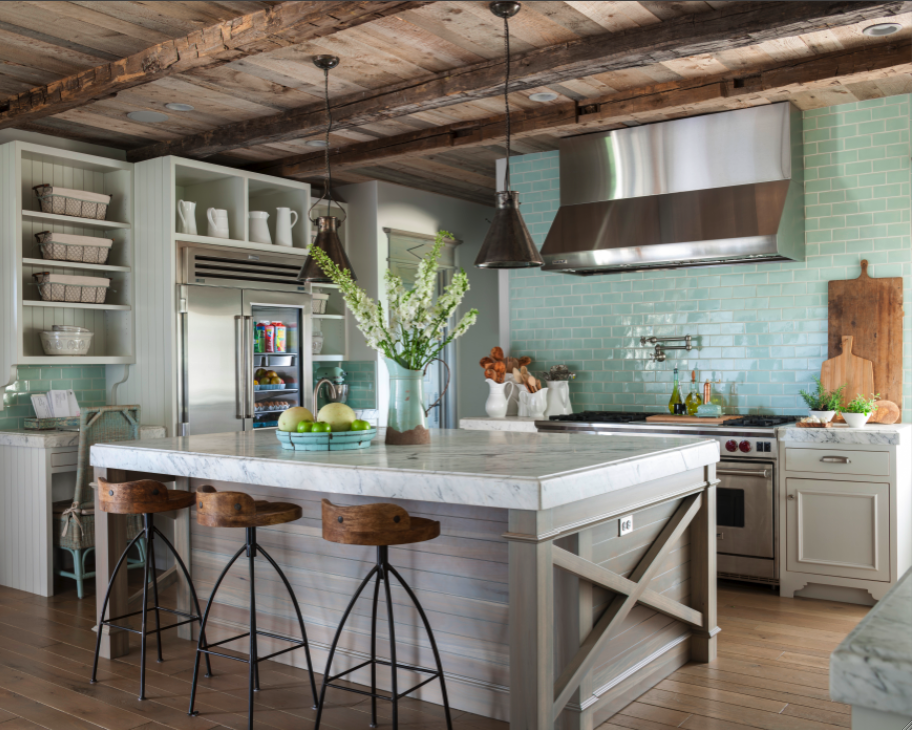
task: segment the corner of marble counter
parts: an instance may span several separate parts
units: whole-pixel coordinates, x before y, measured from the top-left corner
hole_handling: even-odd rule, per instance
[[[459,427],[464,430],[497,431],[507,431],[537,433],[538,431],[534,424],[537,419],[529,417],[506,417],[502,418],[480,417],[465,417],[460,419],[459,423]]]
[[[845,425],[835,425],[830,428],[801,428],[792,426],[778,428],[778,439],[784,443],[867,445],[875,445],[896,446],[909,443],[912,432],[912,424],[871,424],[861,428],[851,428]]]

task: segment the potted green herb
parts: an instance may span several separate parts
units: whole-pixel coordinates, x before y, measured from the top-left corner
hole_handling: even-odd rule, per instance
[[[801,390],[800,395],[808,407],[811,415],[816,417],[825,423],[831,421],[837,411],[841,408],[843,393],[846,386],[842,385],[834,391],[828,391],[822,386],[820,378],[815,377],[816,389],[812,391]]]
[[[876,401],[880,395],[874,394],[869,400],[860,394],[856,398],[844,406],[840,412],[849,427],[856,428],[861,428],[866,424],[870,417],[877,409]]]

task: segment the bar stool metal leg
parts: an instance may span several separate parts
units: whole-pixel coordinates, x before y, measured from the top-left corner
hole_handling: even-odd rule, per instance
[[[256,552],[255,528],[247,528],[247,551],[250,589],[249,626],[250,636],[249,660],[248,713],[248,730],[253,730],[254,696],[254,688],[258,685],[257,666],[258,661],[257,642],[256,608],[255,593],[255,571],[254,560]]]
[[[398,730],[398,680],[395,631],[392,599],[389,579],[388,546],[380,546],[378,550],[378,561],[381,565],[381,572],[383,576],[387,606],[389,629],[390,651],[391,683],[392,723],[394,730]]]
[[[147,534],[148,548],[148,561],[151,573],[153,592],[153,598],[155,609],[158,663],[163,662],[162,649],[161,626],[157,577],[155,566],[154,533],[154,523],[152,514],[146,514],[144,521],[145,523],[144,530]]]
[[[370,727],[377,728],[377,699],[375,695],[377,691],[376,680],[376,634],[379,591],[381,580],[379,574],[375,582],[372,609],[371,638],[371,712],[372,718]]]

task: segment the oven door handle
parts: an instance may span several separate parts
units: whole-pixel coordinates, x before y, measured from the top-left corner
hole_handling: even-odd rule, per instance
[[[766,469],[757,471],[737,470],[721,469],[717,469],[716,473],[719,475],[740,476],[753,476],[765,478],[770,478],[770,470]]]

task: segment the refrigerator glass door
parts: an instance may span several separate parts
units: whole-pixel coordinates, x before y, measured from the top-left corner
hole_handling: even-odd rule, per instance
[[[243,348],[242,294],[239,290],[189,285],[186,289],[187,312],[185,316],[183,336],[184,363],[182,403],[183,413],[182,420],[188,433],[193,434],[217,433],[244,430],[244,382],[236,367],[237,355]]]
[[[256,429],[276,428],[278,419],[283,411],[295,406],[304,406],[312,410],[312,355],[310,349],[301,345],[310,342],[311,302],[309,295],[294,293],[275,293],[253,290],[244,290],[244,314],[250,347],[246,355],[251,373],[248,412],[252,417],[248,427]]]

